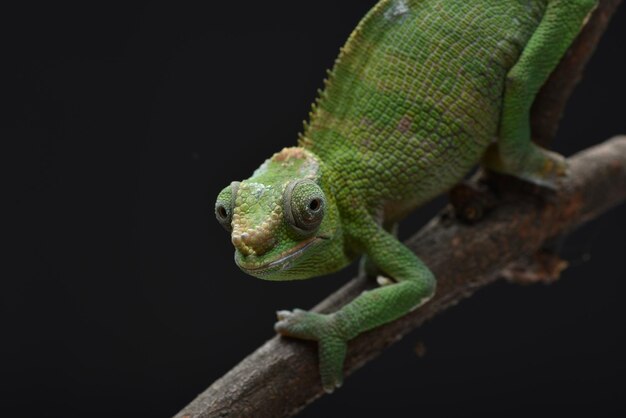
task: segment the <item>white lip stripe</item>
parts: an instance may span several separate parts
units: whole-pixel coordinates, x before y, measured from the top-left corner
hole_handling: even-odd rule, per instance
[[[286,262],[302,254],[304,251],[306,249],[314,243],[322,238],[314,237],[302,247],[276,260],[270,262],[258,267],[247,267],[239,263],[236,263],[245,270],[252,271],[260,271],[269,269]]]

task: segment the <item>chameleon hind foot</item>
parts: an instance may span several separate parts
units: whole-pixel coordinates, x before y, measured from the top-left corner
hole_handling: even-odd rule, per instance
[[[561,178],[565,177],[567,173],[567,161],[563,156],[557,153],[539,148],[537,146],[538,155],[533,157],[525,167],[518,171],[510,173],[521,179],[537,185],[551,189],[556,189]]]
[[[483,158],[483,163],[487,168],[497,172],[510,175],[545,188],[553,189],[557,189],[560,180],[567,175],[567,160],[560,154],[542,148],[532,143],[521,154],[513,155],[506,158],[502,157],[496,146],[490,147]]]
[[[343,336],[333,314],[329,315],[296,309],[292,311],[277,311],[278,320],[274,327],[279,334],[290,337],[318,341],[319,369],[323,388],[327,393],[331,393],[343,384],[343,365],[347,349],[347,341]]]

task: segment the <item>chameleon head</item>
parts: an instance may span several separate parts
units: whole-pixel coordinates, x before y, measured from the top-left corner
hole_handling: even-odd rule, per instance
[[[303,279],[333,271],[342,267],[343,244],[339,227],[339,216],[331,191],[325,187],[320,161],[313,154],[301,148],[286,148],[263,163],[248,180],[233,182],[218,195],[215,207],[216,218],[231,235],[232,242],[235,247],[235,262],[245,272],[256,277],[271,280]]]

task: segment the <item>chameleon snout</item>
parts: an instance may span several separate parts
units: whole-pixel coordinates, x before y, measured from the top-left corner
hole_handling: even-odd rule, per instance
[[[231,240],[236,249],[244,256],[261,256],[271,250],[276,245],[276,231],[282,220],[282,208],[279,203],[282,195],[271,187],[257,182],[250,182],[244,181],[240,185],[232,219],[232,229]]]
[[[268,233],[261,232],[254,230],[251,230],[238,234],[233,233],[231,240],[236,249],[245,256],[260,256],[268,252],[272,248],[274,247],[276,240]]]
[[[239,222],[237,215],[233,219],[234,228],[232,233],[231,240],[236,249],[244,256],[260,256],[271,250],[276,245],[276,240],[274,232],[275,224],[278,219],[278,216],[272,216],[260,224],[254,227],[250,227],[243,222]]]

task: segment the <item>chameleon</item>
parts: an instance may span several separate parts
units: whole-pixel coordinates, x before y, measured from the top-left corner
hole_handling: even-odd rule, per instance
[[[377,277],[379,286],[364,292],[334,313],[325,314],[298,309],[278,311],[275,329],[282,336],[317,341],[321,384],[327,393],[342,385],[347,342],[366,331],[396,319],[423,305],[435,295],[436,279],[428,267],[396,237],[397,223],[415,209],[451,188],[479,164],[489,170],[510,175],[544,187],[555,188],[568,169],[564,158],[533,143],[528,115],[534,98],[583,26],[598,0],[382,0],[375,4],[349,36],[314,103],[296,146],[285,148],[271,156],[245,180],[232,183],[220,192],[215,203],[215,218],[230,233],[237,266],[246,273],[261,279],[276,281],[303,279],[329,274],[343,268],[360,257],[362,273]]]

